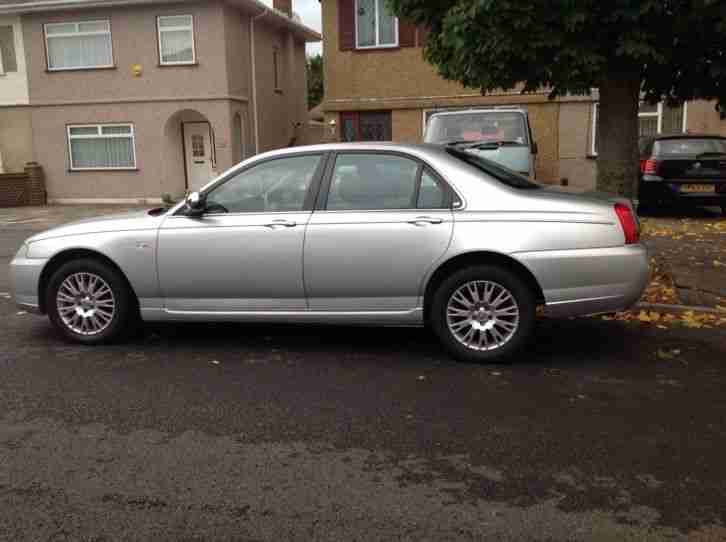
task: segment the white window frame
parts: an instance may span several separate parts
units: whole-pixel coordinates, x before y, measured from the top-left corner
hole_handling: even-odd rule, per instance
[[[137,170],[137,160],[135,146],[135,131],[133,123],[103,123],[101,124],[77,124],[67,125],[67,140],[69,161],[70,171],[94,171]],[[74,139],[87,139],[118,138],[120,137],[126,137],[131,139],[132,149],[133,165],[129,166],[111,167],[103,167],[99,166],[89,167],[75,167],[74,165],[71,142]],[[130,128],[130,134],[102,134],[102,127],[126,127]],[[96,128],[98,134],[71,135],[71,128]]]
[[[355,41],[356,49],[360,50],[373,49],[399,48],[399,21],[398,17],[394,17],[394,24],[395,42],[391,44],[380,44],[380,19],[378,9],[378,0],[376,0],[375,29],[375,44],[373,45],[363,46],[359,45],[358,32],[358,0],[354,0],[354,9]]]
[[[4,76],[5,74],[5,72],[2,57],[2,47],[0,47],[0,76]]]
[[[101,19],[97,20],[85,20],[50,23],[44,23],[43,28],[46,51],[46,66],[49,71],[62,71],[85,70],[115,68],[114,58],[113,42],[110,19]],[[81,36],[90,36],[92,35],[108,35],[110,43],[111,63],[107,65],[81,66],[69,67],[50,67],[50,50],[49,41],[56,37]],[[71,34],[48,35],[47,28],[55,26],[66,25],[73,24],[76,26],[76,32]],[[78,31],[78,24],[91,24],[94,23],[106,23],[108,29],[104,31],[90,31],[82,32]]]
[[[197,63],[194,25],[194,16],[191,14],[176,14],[172,15],[161,15],[156,17],[157,33],[157,42],[159,58],[159,64],[162,66],[173,66],[194,65]],[[162,32],[179,31],[181,30],[191,30],[192,44],[192,61],[164,61],[162,50]],[[183,26],[161,27],[159,20],[173,17],[189,17],[191,20],[191,24]]]
[[[594,102],[592,110],[591,137],[591,149],[590,147],[591,156],[597,156],[595,150],[595,146],[597,134],[597,120],[599,111],[599,102]],[[638,112],[638,119],[643,118],[648,118],[657,117],[657,134],[662,133],[663,111],[663,103],[662,101],[657,104],[657,111],[651,112]],[[683,109],[681,133],[687,133],[687,115],[688,103],[684,101]]]

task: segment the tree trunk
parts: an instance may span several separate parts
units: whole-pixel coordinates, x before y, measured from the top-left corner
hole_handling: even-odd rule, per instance
[[[599,100],[597,124],[597,190],[632,198],[636,197],[639,162],[638,141],[638,118],[640,83],[640,78],[637,72],[633,75],[614,75],[605,79],[599,86]]]

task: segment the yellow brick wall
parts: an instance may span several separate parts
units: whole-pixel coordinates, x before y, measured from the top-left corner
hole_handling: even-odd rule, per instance
[[[393,139],[398,142],[415,143],[421,142],[423,137],[422,130],[423,123],[422,114],[422,110],[418,109],[403,109],[392,111],[392,125]]]
[[[715,109],[715,101],[710,101],[700,100],[687,103],[686,109],[686,120],[687,130],[691,132],[726,135],[726,120],[721,120],[719,114]]]
[[[539,182],[548,183],[557,183],[559,172],[559,112],[560,104],[555,102],[543,104],[532,104],[527,108],[534,139],[538,146],[538,154],[536,158],[536,177]]]

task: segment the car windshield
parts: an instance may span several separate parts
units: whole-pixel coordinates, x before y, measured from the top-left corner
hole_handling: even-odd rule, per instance
[[[693,155],[712,154],[717,155],[726,154],[726,139],[710,138],[678,138],[674,139],[665,139],[654,141],[653,155]]]
[[[542,186],[531,181],[525,177],[511,170],[492,161],[488,160],[468,151],[460,149],[451,145],[445,149],[451,156],[471,166],[510,187],[520,189],[538,189]]]
[[[491,143],[503,142],[509,145],[520,145],[524,146],[528,144],[526,127],[523,114],[518,112],[480,111],[482,112],[464,112],[452,114],[442,114],[431,116],[426,131],[425,142],[430,143],[472,142]]]

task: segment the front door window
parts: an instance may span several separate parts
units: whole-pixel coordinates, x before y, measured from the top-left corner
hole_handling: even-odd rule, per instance
[[[302,211],[311,185],[321,160],[321,155],[304,155],[272,160],[253,167],[233,176],[228,180],[212,189],[207,196],[207,208],[210,213],[224,213]]]

